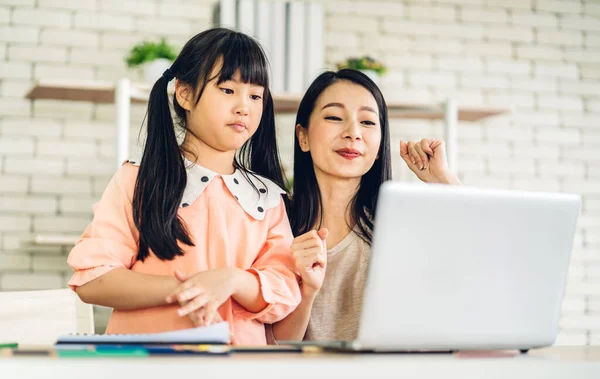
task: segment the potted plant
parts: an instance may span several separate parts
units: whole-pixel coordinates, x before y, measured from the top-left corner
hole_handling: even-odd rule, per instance
[[[386,72],[387,68],[380,62],[369,56],[363,56],[361,57],[351,57],[347,59],[343,62],[337,64],[338,69],[348,68],[358,70],[369,76],[377,85],[380,77]]]
[[[145,41],[139,43],[133,46],[125,60],[128,68],[141,68],[143,77],[146,82],[153,84],[172,63],[176,59],[177,55],[175,48],[168,44],[164,38],[157,43]]]

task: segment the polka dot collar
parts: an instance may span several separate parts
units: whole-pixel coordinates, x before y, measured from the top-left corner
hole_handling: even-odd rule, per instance
[[[200,195],[215,177],[220,176],[224,182],[230,193],[237,201],[247,214],[258,220],[263,220],[267,210],[279,206],[281,199],[281,194],[285,194],[285,191],[276,184],[270,180],[257,175],[252,175],[244,173],[237,169],[232,175],[225,175],[216,173],[206,168],[193,163],[185,158],[184,158],[187,174],[187,184],[179,207],[186,207],[191,205]],[[140,165],[140,160],[133,159],[126,162],[138,166]]]

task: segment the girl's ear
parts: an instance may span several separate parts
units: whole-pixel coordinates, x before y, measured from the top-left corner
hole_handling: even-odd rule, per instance
[[[189,111],[193,108],[194,102],[192,101],[193,97],[193,92],[192,88],[188,85],[177,80],[176,79],[175,85],[175,89],[176,99],[178,103],[181,107],[187,111]]]
[[[307,130],[306,128],[299,124],[297,124],[296,127],[296,135],[298,139],[300,147],[303,152],[308,152],[310,149],[308,141]]]

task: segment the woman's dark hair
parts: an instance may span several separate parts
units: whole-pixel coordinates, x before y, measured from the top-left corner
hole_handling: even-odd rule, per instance
[[[381,131],[381,140],[378,153],[379,157],[367,173],[363,175],[357,192],[349,205],[350,213],[349,227],[356,230],[358,235],[370,245],[372,239],[373,225],[379,190],[382,183],[391,179],[391,167],[389,126],[387,108],[383,95],[374,82],[361,72],[350,69],[343,69],[337,72],[328,71],[318,76],[309,87],[300,104],[295,125],[300,125],[304,128],[310,128],[309,121],[319,96],[332,84],[342,81],[350,82],[363,87],[372,94],[378,106]],[[293,196],[288,210],[294,235],[301,235],[321,225],[323,220],[321,196],[310,152],[303,152],[296,133],[294,143]]]
[[[244,175],[260,175],[271,180],[284,189],[285,182],[277,147],[273,100],[269,91],[268,62],[260,44],[247,35],[224,28],[214,28],[199,33],[188,41],[172,65],[169,74],[158,79],[151,90],[147,114],[147,135],[133,198],[133,217],[139,232],[139,249],[137,258],[143,261],[149,254],[149,248],[160,260],[171,260],[184,253],[178,242],[194,247],[194,242],[190,236],[184,223],[177,214],[187,182],[187,175],[181,148],[177,141],[175,126],[170,110],[167,88],[171,75],[197,92],[196,105],[208,82],[216,77],[218,84],[231,79],[238,71],[242,81],[264,87],[262,117],[257,131],[237,152],[234,164]],[[186,112],[177,102],[173,94],[173,105],[177,121],[177,126],[187,133],[191,133],[186,124]],[[211,72],[220,66],[220,71],[211,78]]]

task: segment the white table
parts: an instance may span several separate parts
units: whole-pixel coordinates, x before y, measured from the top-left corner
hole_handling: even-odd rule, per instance
[[[534,351],[527,355],[518,355],[507,357],[478,357],[442,354],[438,355],[419,354],[403,355],[351,355],[249,354],[238,354],[226,357],[189,356],[185,357],[115,358],[82,358],[60,359],[40,357],[24,357],[0,358],[0,375],[3,379],[16,378],[24,379],[35,378],[85,379],[124,378],[132,379],[209,378],[282,378],[286,379],[343,378],[433,378],[437,379],[456,378],[509,378],[513,379],[520,378],[534,379],[541,378],[600,378],[600,347],[566,347]]]

